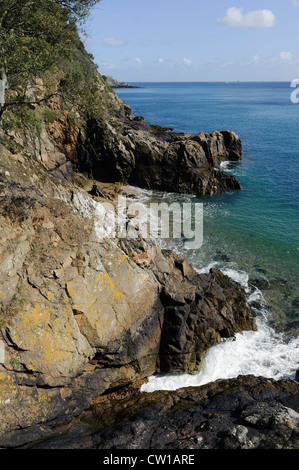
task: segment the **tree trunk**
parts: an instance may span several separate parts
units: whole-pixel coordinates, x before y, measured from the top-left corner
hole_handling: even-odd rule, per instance
[[[7,77],[4,71],[1,72],[0,87],[0,105],[2,108],[5,104],[6,97],[7,81]]]
[[[6,98],[7,82],[7,77],[4,71],[1,71],[0,86],[0,128],[1,126],[2,120],[2,116],[5,109]]]

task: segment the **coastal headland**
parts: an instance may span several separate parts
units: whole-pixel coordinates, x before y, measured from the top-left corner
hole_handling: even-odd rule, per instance
[[[202,449],[219,448],[240,449],[292,447],[298,443],[298,382],[245,376],[172,392],[141,393],[140,386],[154,373],[198,373],[209,348],[240,332],[256,330],[255,311],[249,303],[244,288],[216,268],[205,274],[197,273],[192,265],[172,250],[162,249],[154,238],[109,236],[112,208],[118,196],[132,194],[134,187],[206,197],[211,197],[223,191],[241,191],[241,185],[235,177],[221,170],[221,161],[241,161],[243,156],[242,141],[233,130],[218,130],[208,133],[186,134],[146,123],[142,116],[133,116],[130,107],[122,102],[107,84],[78,40],[75,65],[66,60],[36,79],[25,95],[27,101],[21,111],[5,107],[15,90],[7,91],[2,74],[2,118],[0,132],[0,341],[0,448],[77,448]],[[70,72],[76,66],[75,78]]]

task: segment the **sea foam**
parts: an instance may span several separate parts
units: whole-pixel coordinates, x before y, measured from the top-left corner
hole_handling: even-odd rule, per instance
[[[221,379],[227,379],[249,374],[278,380],[284,378],[294,379],[299,363],[299,337],[293,339],[288,342],[285,341],[282,334],[276,332],[269,324],[267,319],[268,311],[263,306],[263,295],[257,288],[251,289],[248,284],[249,277],[246,272],[230,268],[225,268],[221,271],[243,286],[247,292],[247,299],[249,303],[258,302],[260,306],[257,313],[257,331],[248,331],[236,334],[234,338],[224,339],[220,344],[213,347],[208,351],[204,364],[200,372],[194,375],[186,374],[178,374],[156,375],[149,377],[148,382],[141,387],[141,392],[151,392],[157,390],[175,390],[183,387],[203,385]],[[212,268],[217,266],[217,262],[212,262],[199,272],[208,272]]]

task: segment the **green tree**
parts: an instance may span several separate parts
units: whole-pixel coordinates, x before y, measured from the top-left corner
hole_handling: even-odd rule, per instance
[[[91,8],[97,4],[101,0],[75,0],[71,1],[65,0],[54,0],[55,2],[56,3],[68,9],[71,13],[76,19],[76,20],[80,22],[84,21],[89,14]]]
[[[76,52],[76,44],[78,44],[78,28],[81,27],[90,10],[99,0],[75,0],[71,1],[57,0],[1,0],[0,7],[0,123],[3,114],[7,109],[34,102],[45,101],[55,92],[51,91],[40,98],[32,96],[32,90],[35,80],[56,64],[62,57],[69,58]]]

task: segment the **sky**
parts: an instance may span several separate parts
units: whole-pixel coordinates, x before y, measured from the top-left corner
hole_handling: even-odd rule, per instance
[[[299,0],[211,0],[207,1],[195,0],[102,0],[92,11],[85,27],[86,31],[85,46],[93,55],[102,75],[110,75],[120,81],[132,82],[171,81],[290,81],[299,78]]]

